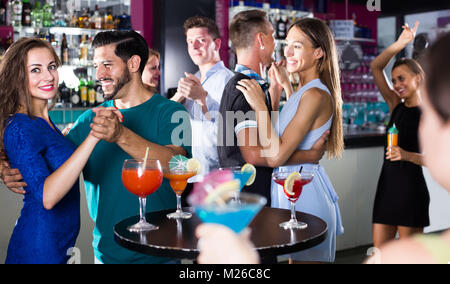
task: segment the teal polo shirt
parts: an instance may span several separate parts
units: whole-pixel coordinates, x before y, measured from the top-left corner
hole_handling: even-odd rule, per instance
[[[93,233],[93,245],[95,257],[104,263],[166,263],[168,259],[148,256],[130,251],[118,245],[114,239],[113,226],[124,219],[139,214],[139,206],[138,197],[128,192],[122,184],[121,175],[122,166],[125,159],[131,159],[130,155],[123,151],[117,144],[100,141],[95,148],[86,165],[83,172],[87,200],[90,216],[96,224]],[[191,131],[189,115],[182,105],[156,94],[151,98],[142,104],[132,108],[120,110],[124,117],[123,125],[148,141],[161,145],[173,145],[182,146],[191,157]],[[176,196],[165,178],[159,190],[147,197],[147,212],[176,208]],[[96,114],[89,110],[81,115],[67,136],[76,145],[80,145],[91,131],[90,125]],[[113,106],[113,101],[107,101],[101,105],[107,107]]]

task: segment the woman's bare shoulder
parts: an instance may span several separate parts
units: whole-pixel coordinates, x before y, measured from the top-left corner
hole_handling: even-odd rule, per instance
[[[322,101],[325,100],[329,100],[331,97],[329,93],[324,90],[317,88],[313,87],[315,88],[311,88],[304,92],[302,99],[307,97],[311,99],[315,98],[314,99]]]

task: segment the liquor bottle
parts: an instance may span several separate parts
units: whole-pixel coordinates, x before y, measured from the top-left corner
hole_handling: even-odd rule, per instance
[[[27,26],[27,27],[31,26],[32,22],[31,21],[31,5],[29,1],[30,0],[23,0],[22,15],[22,26]]]
[[[59,87],[60,95],[61,100],[60,100],[63,105],[63,106],[69,103],[70,103],[70,90],[66,85],[64,81]]]
[[[356,20],[356,13],[354,12],[353,11],[352,16],[354,28],[354,37],[356,38],[361,37],[361,29],[359,25]]]
[[[69,60],[71,65],[79,65],[80,63],[80,57],[79,40],[76,36],[72,36],[70,42],[68,39],[68,46]]]
[[[88,43],[88,48],[87,50],[88,54],[87,65],[89,66],[93,65],[94,55],[95,49],[93,48],[92,47],[93,38],[92,35],[89,35]]]
[[[119,16],[115,16],[113,17],[114,19],[114,24],[113,29],[118,29],[120,22],[120,20]]]
[[[0,1],[0,26],[8,25],[7,24],[7,9],[3,1]]]
[[[13,11],[12,20],[12,26],[18,28],[20,28],[22,24],[22,3],[20,0],[16,0],[13,2],[13,6],[12,11]]]
[[[107,13],[105,15],[105,29],[111,30],[114,29],[114,17],[113,17],[111,8],[108,8]]]
[[[67,25],[65,17],[67,17],[66,16],[63,11],[62,6],[62,2],[60,2],[55,12],[54,17],[54,26],[59,27],[66,27]]]
[[[87,83],[88,89],[88,105],[89,107],[93,107],[96,106],[96,90],[94,84],[94,82],[90,77]]]
[[[6,25],[11,26],[12,26],[13,12],[13,6],[14,0],[9,0],[7,1],[6,14]]]
[[[38,1],[37,1],[34,8],[31,13],[31,18],[33,27],[39,28],[42,27],[43,21],[43,13],[41,7],[41,3]]]
[[[63,33],[61,47],[61,52],[60,56],[61,58],[62,64],[65,65],[69,64],[69,52],[67,40],[66,35],[67,34]]]
[[[104,25],[103,23],[104,19],[100,14],[99,8],[97,4],[95,7],[94,15],[91,18],[91,22],[93,25],[91,24],[91,28],[96,29],[103,29]]]
[[[90,17],[88,11],[88,9],[84,9],[80,17],[79,15],[78,22],[79,28],[84,28],[88,29],[90,25]]]
[[[50,5],[49,1],[46,1],[46,2],[42,9],[43,15],[43,26],[46,27],[52,27],[53,25],[53,7],[54,6]]]
[[[81,105],[81,101],[79,93],[80,92],[75,89],[70,89],[71,94],[70,95],[70,100],[72,107],[80,107]]]
[[[278,18],[276,28],[276,34],[278,39],[285,39],[286,37],[287,28],[286,25],[285,15],[280,12],[278,16]]]
[[[131,17],[124,11],[121,15],[117,17],[119,21],[117,28],[119,30],[130,30],[132,29],[131,22]]]
[[[44,35],[44,39],[48,42],[51,43],[52,41],[52,36],[49,31],[50,30],[47,30]]]
[[[70,27],[79,27],[78,20],[77,11],[74,11],[72,15],[71,14],[70,23]]]
[[[88,107],[88,88],[86,82],[87,81],[83,78],[81,78],[80,81],[79,89],[81,102],[81,107],[85,107],[84,108]]]
[[[80,65],[87,66],[88,64],[88,44],[86,40],[86,35],[82,35],[81,39],[80,48]]]
[[[95,87],[96,91],[96,100],[97,104],[102,104],[104,101],[104,96],[102,87],[99,83],[98,81]]]

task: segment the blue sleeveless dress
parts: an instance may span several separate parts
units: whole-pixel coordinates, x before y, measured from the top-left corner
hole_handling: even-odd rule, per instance
[[[336,247],[336,236],[344,233],[344,231],[341,220],[340,211],[338,205],[338,197],[323,167],[315,164],[297,164],[299,165],[284,166],[274,169],[274,172],[283,171],[299,171],[302,166],[304,171],[313,172],[314,176],[313,181],[303,188],[302,194],[296,204],[296,210],[317,216],[325,221],[328,225],[328,237],[324,242],[317,246],[291,255],[294,260],[303,261],[334,262]],[[296,114],[302,95],[311,88],[317,88],[325,91],[331,95],[327,87],[318,78],[308,83],[291,96],[284,106],[279,116],[279,120],[276,124],[276,129],[281,137],[287,127]],[[325,132],[331,128],[333,117],[332,115],[327,123],[319,128],[309,132],[297,148],[299,150],[310,150],[314,144]],[[290,203],[286,197],[281,186],[272,181],[271,188],[272,207],[286,209],[290,209]]]
[[[23,201],[23,207],[12,234],[7,251],[6,264],[66,264],[69,258],[68,249],[74,247],[80,228],[80,201],[79,182],[75,183],[71,189],[59,203],[54,206],[52,210],[46,210],[43,205],[43,189],[46,178],[60,167],[75,151],[76,147],[58,131],[56,131],[42,118],[31,118],[24,114],[16,114],[8,120],[3,139],[6,152],[11,164],[12,168],[18,168],[28,186],[24,188],[26,192]]]

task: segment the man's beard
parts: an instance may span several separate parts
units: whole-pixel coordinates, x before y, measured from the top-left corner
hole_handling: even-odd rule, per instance
[[[124,73],[118,81],[112,93],[108,95],[106,94],[104,94],[104,99],[107,100],[113,100],[122,88],[131,81],[131,75],[128,69],[125,69]],[[113,80],[109,78],[107,79],[102,79],[105,80]]]

